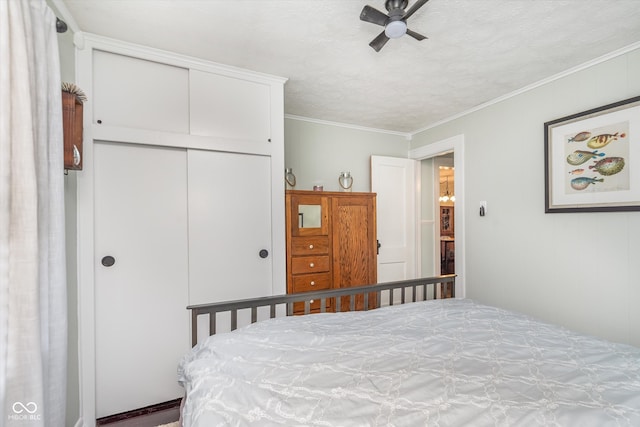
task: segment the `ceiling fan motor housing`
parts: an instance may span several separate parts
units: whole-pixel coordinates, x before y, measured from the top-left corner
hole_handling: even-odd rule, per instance
[[[394,9],[400,9],[403,14],[408,4],[408,0],[386,0],[385,4],[385,8],[390,12]]]

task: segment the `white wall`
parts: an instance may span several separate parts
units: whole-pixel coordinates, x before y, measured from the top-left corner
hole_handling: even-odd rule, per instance
[[[587,333],[640,347],[640,212],[544,214],[544,122],[640,95],[640,49],[636,49],[524,92],[451,121],[416,134],[411,144],[412,149],[463,133],[465,138],[466,296],[479,301],[524,312]],[[480,200],[487,200],[487,215],[481,218],[478,213]]]
[[[312,190],[314,185],[323,185],[325,191],[339,191],[338,178],[341,171],[350,171],[354,181],[352,191],[370,192],[370,155],[376,155],[407,158],[409,142],[405,135],[310,121],[291,118],[285,118],[285,167],[292,168],[297,180],[295,190]]]
[[[77,299],[77,233],[76,229],[77,221],[76,215],[77,205],[76,191],[77,187],[77,172],[71,171],[64,177],[65,207],[66,255],[67,289],[68,322],[67,353],[68,357],[67,370],[67,407],[66,411],[67,425],[74,425],[80,416],[79,399],[79,371]],[[58,35],[58,40],[62,82],[75,82],[75,48],[73,44],[73,33],[70,29],[66,32]]]

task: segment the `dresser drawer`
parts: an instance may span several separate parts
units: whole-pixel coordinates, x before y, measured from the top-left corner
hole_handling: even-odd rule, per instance
[[[327,236],[319,236],[315,237],[293,237],[291,240],[291,249],[292,255],[296,256],[328,254],[329,244],[329,240]]]
[[[293,283],[292,290],[294,293],[301,292],[317,291],[322,290],[326,290],[331,288],[331,273],[322,273],[320,274],[306,274],[302,275],[294,276],[292,281]]]
[[[300,274],[321,272],[325,272],[329,271],[330,260],[328,256],[308,256],[304,257],[296,257],[292,258],[291,263],[291,270],[292,274]]]

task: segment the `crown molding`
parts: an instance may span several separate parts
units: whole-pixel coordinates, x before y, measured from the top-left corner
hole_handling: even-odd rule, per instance
[[[484,103],[465,111],[434,123],[412,132],[410,132],[411,138],[417,134],[444,124],[478,111],[503,101],[560,79],[604,62],[631,52],[640,48],[640,41],[634,43],[569,69],[514,91]]]
[[[362,126],[338,122],[329,121],[294,115],[290,114],[284,114],[285,119],[304,121],[319,124],[340,127],[364,131],[387,134],[404,137],[407,140],[411,140],[412,134],[410,133],[381,129]]]

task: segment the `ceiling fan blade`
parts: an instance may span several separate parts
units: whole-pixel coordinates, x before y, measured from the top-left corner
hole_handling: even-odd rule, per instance
[[[420,34],[409,29],[407,29],[406,32],[406,34],[410,36],[419,41],[426,39],[427,39],[427,37]]]
[[[376,52],[379,52],[384,45],[389,41],[389,36],[388,38],[383,30],[376,38],[372,40],[369,44]]]
[[[413,14],[429,0],[417,0],[413,5],[405,14],[403,17],[404,20],[408,19]]]
[[[385,26],[389,17],[385,14],[370,6],[366,5],[363,9],[360,15],[360,20],[368,22],[381,26]]]

